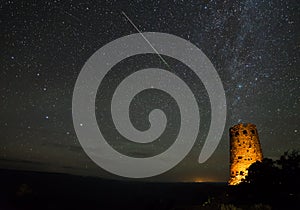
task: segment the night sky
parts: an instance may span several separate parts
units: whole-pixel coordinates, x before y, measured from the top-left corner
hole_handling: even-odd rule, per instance
[[[264,157],[277,158],[287,150],[300,149],[300,107],[299,32],[300,5],[299,1],[265,1],[257,0],[239,2],[187,1],[58,1],[5,0],[0,2],[0,27],[1,31],[0,50],[0,168],[7,168],[87,175],[115,179],[123,179],[102,169],[90,160],[81,147],[75,133],[72,118],[72,96],[75,83],[81,69],[90,56],[106,44],[118,38],[138,32],[124,16],[122,10],[142,32],[159,32],[172,34],[187,40],[203,51],[213,64],[222,81],[226,95],[227,105],[227,120],[222,139],[217,149],[208,161],[202,164],[197,163],[198,157],[208,132],[210,121],[210,106],[207,93],[201,81],[195,77],[185,65],[170,57],[164,57],[172,69],[190,86],[198,102],[201,121],[199,136],[193,148],[186,158],[174,168],[162,175],[145,179],[152,181],[227,181],[229,177],[229,127],[241,122],[251,122],[257,126]],[[169,95],[157,90],[143,92],[133,99],[130,109],[133,125],[142,130],[147,129],[147,114],[153,107],[163,109],[168,119],[167,129],[158,140],[148,145],[141,145],[122,139],[108,119],[110,112],[101,109],[103,101],[109,109],[107,101],[112,89],[103,88],[116,86],[131,72],[150,67],[165,68],[156,53],[136,56],[121,61],[107,75],[97,95],[96,112],[98,123],[114,148],[125,154],[137,157],[146,157],[161,153],[172,144],[180,126],[180,117],[176,103]]]

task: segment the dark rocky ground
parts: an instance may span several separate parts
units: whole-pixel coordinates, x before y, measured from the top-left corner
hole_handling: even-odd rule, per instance
[[[10,210],[13,209],[28,209],[32,210],[39,209],[111,209],[152,210],[176,209],[180,210],[189,209],[298,209],[300,201],[300,194],[296,192],[291,193],[287,191],[282,192],[277,189],[267,189],[268,193],[263,192],[259,193],[254,189],[246,189],[245,186],[239,187],[230,187],[225,183],[160,183],[130,182],[107,180],[97,178],[60,174],[11,170],[6,170],[2,169],[0,172],[0,209]]]

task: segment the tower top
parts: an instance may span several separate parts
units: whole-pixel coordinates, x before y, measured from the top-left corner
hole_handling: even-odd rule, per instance
[[[235,125],[229,129],[230,133],[230,138],[234,136],[234,137],[243,136],[257,135],[257,132],[256,125],[251,123],[240,123],[236,125]]]
[[[235,125],[230,128],[230,130],[233,129],[244,129],[242,128],[247,129],[252,129],[250,128],[256,129],[256,125],[252,123],[240,123],[236,125]]]

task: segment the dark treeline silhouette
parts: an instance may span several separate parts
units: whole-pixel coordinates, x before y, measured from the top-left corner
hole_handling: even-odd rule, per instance
[[[299,205],[300,195],[300,151],[295,150],[285,152],[278,160],[273,160],[265,157],[262,162],[257,161],[248,168],[248,174],[244,180],[238,185],[229,187],[228,193],[227,195],[228,199],[227,203],[231,203],[243,206],[252,203],[259,203],[267,205],[272,209],[293,209]]]
[[[300,180],[300,152],[295,150],[291,151],[287,151],[281,156],[279,160],[274,160],[266,158],[261,162],[257,162],[251,165],[248,170],[248,174],[244,182],[245,183],[253,185],[260,187],[261,186],[270,186],[270,185],[279,187],[283,189],[289,190],[291,192],[295,192],[300,190],[298,188],[300,183],[299,178]]]

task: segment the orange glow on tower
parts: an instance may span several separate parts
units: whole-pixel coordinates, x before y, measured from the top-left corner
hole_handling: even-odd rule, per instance
[[[240,183],[244,179],[248,173],[248,169],[251,164],[257,161],[262,161],[263,157],[257,130],[255,124],[239,124],[234,126],[230,128],[230,176],[229,185],[236,185]]]

